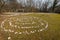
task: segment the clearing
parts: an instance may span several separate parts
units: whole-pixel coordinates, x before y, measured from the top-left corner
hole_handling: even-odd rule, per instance
[[[60,14],[54,14],[52,13],[53,14],[44,13],[46,14],[42,13],[20,13],[22,14],[18,13],[7,13],[9,14],[6,13],[1,15],[0,16],[0,39],[3,40],[60,40],[60,31],[59,33],[60,29]]]

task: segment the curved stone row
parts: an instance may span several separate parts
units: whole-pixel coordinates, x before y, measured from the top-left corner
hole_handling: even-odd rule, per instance
[[[8,18],[8,19],[6,19],[4,21],[2,21],[2,23],[1,23],[1,29],[4,30],[5,32],[13,32],[14,34],[31,34],[31,33],[36,33],[36,32],[39,32],[45,30],[46,28],[48,28],[48,22],[37,17],[24,16],[24,17],[22,16],[22,17],[16,18],[14,19],[14,18]],[[8,29],[5,28],[5,26],[4,26],[6,22],[8,22],[10,27],[17,28],[18,27],[19,29],[34,29],[34,28],[39,28],[38,30],[35,29],[35,30],[30,30],[29,32],[26,30],[25,31],[19,31],[18,33],[17,31],[14,30]],[[18,26],[18,24],[19,22],[23,24],[19,24],[19,25],[26,25],[29,24],[29,25],[36,24],[36,22],[34,20],[37,20],[37,22],[39,22],[39,25],[38,25],[36,27],[35,26],[32,26],[30,27],[28,26],[27,28],[26,26],[22,27],[21,26]],[[18,22],[16,26],[15,23],[12,22]],[[31,21],[32,23],[27,23],[27,22]],[[43,28],[40,28],[40,27],[45,26]],[[24,23],[24,22],[26,22]],[[24,20],[25,20],[25,21]]]

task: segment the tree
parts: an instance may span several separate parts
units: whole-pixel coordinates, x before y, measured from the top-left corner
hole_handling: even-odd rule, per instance
[[[4,7],[5,3],[3,0],[0,0],[0,13],[2,13],[2,8]]]
[[[48,1],[44,3],[43,4],[42,11],[45,12],[49,11],[48,10],[49,1]]]
[[[58,2],[58,0],[54,0],[52,8],[53,13]]]
[[[60,13],[60,5],[56,6],[56,8],[54,10],[55,13]]]
[[[39,11],[41,12],[42,7],[41,6],[42,2],[41,4],[42,0],[38,0],[39,6]]]
[[[11,12],[12,10],[12,12],[16,11],[18,3],[17,4],[17,0],[7,0],[9,1],[8,6]]]

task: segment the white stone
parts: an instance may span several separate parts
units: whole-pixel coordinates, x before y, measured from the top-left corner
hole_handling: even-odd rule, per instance
[[[25,23],[22,24],[25,25]]]
[[[33,21],[32,24],[37,23]]]
[[[11,21],[10,23],[9,21],[10,27],[12,25]]]
[[[16,35],[18,32],[15,32]]]
[[[8,37],[8,40],[12,39],[10,38],[12,37]]]
[[[20,28],[19,25],[18,28]]]
[[[26,34],[29,34],[28,31],[25,31]]]
[[[20,27],[23,29],[25,27]]]
[[[9,31],[5,29],[4,31],[6,32]]]
[[[19,32],[19,34],[22,34],[22,32]]]
[[[40,32],[40,30],[37,31]]]
[[[17,28],[17,25],[15,25],[15,28]]]
[[[34,30],[35,32],[37,31],[35,30]]]
[[[11,29],[9,29],[9,32],[11,32]]]
[[[41,23],[41,25],[44,25],[44,23]]]
[[[35,33],[35,31],[31,31],[30,33]]]
[[[15,32],[13,30],[10,32]]]
[[[43,29],[39,30],[42,31],[43,31]]]

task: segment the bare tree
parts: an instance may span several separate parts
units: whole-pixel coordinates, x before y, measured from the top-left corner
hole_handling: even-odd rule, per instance
[[[42,0],[38,0],[39,6],[39,11],[41,11],[42,7],[41,8]]]
[[[58,0],[54,0],[52,8],[53,13],[54,11],[54,10],[58,2]]]
[[[4,7],[5,2],[2,0],[0,0],[0,14],[2,11],[3,6]]]
[[[9,2],[8,6],[11,12],[12,10],[12,12],[15,11],[16,11],[17,5],[17,3],[18,5],[17,0],[8,0]]]
[[[25,11],[32,11],[33,1],[34,0],[26,0],[25,7],[25,9],[28,9]]]

